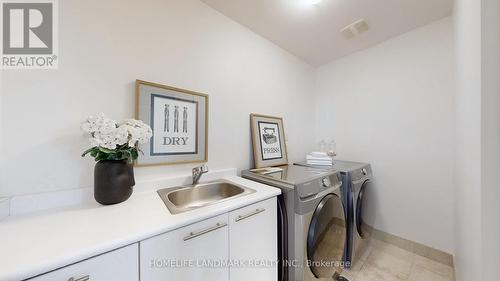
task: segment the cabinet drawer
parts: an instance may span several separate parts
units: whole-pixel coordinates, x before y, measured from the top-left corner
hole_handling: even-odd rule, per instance
[[[106,253],[53,271],[28,280],[31,281],[114,281],[139,281],[138,243],[129,246]]]
[[[208,264],[215,262],[226,261],[228,257],[228,213],[205,220],[140,242],[140,271],[141,281],[189,280],[190,281],[227,281],[229,276],[227,267]]]
[[[236,223],[242,223],[245,221],[255,221],[255,220],[263,222],[265,219],[269,219],[268,223],[274,221],[273,213],[277,216],[276,211],[277,205],[276,197],[274,197],[269,199],[246,206],[239,209],[234,210],[229,213],[231,224]]]

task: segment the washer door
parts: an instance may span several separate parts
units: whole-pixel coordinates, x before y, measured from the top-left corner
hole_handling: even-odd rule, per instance
[[[357,231],[360,237],[365,238],[369,235],[371,231],[368,226],[367,222],[365,220],[367,217],[366,211],[367,207],[364,207],[364,203],[366,203],[366,198],[368,193],[371,192],[371,181],[366,179],[363,183],[360,189],[356,203],[355,218]]]
[[[308,265],[314,275],[318,278],[329,278],[340,273],[343,265],[343,254],[346,241],[346,231],[345,214],[342,201],[336,194],[330,193],[325,196],[319,203],[316,208],[312,217],[308,232],[307,245],[307,251]]]

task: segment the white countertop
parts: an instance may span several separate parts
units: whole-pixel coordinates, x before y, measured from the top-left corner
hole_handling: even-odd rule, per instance
[[[0,281],[10,281],[26,279],[120,247],[128,245],[171,230],[251,204],[279,195],[281,190],[272,187],[238,177],[232,176],[225,179],[253,189],[257,192],[248,195],[180,214],[172,215],[154,190],[139,191],[141,186],[135,186],[133,195],[125,202],[116,205],[102,206],[95,202],[88,203],[81,205],[10,217],[0,221]]]

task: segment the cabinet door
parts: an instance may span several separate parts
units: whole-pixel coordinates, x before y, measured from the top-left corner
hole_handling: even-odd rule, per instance
[[[139,281],[139,275],[138,244],[134,244],[129,246],[106,253],[71,265],[36,277],[28,280],[33,281],[105,281]]]
[[[230,212],[230,258],[232,262],[237,261],[240,263],[238,266],[234,265],[230,268],[230,281],[253,281],[257,280],[262,281],[274,281],[278,279],[277,272],[277,206],[276,198],[272,198],[234,211]]]
[[[140,242],[140,271],[141,281],[164,281],[168,280],[179,281],[185,280],[194,281],[227,281],[229,277],[229,273],[226,264],[220,265],[220,262],[226,263],[228,259],[228,213],[212,218],[163,234]]]

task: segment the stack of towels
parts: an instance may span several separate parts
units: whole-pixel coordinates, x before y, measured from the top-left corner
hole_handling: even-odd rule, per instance
[[[306,157],[306,161],[308,165],[327,166],[333,166],[333,159],[324,152],[310,152]]]

